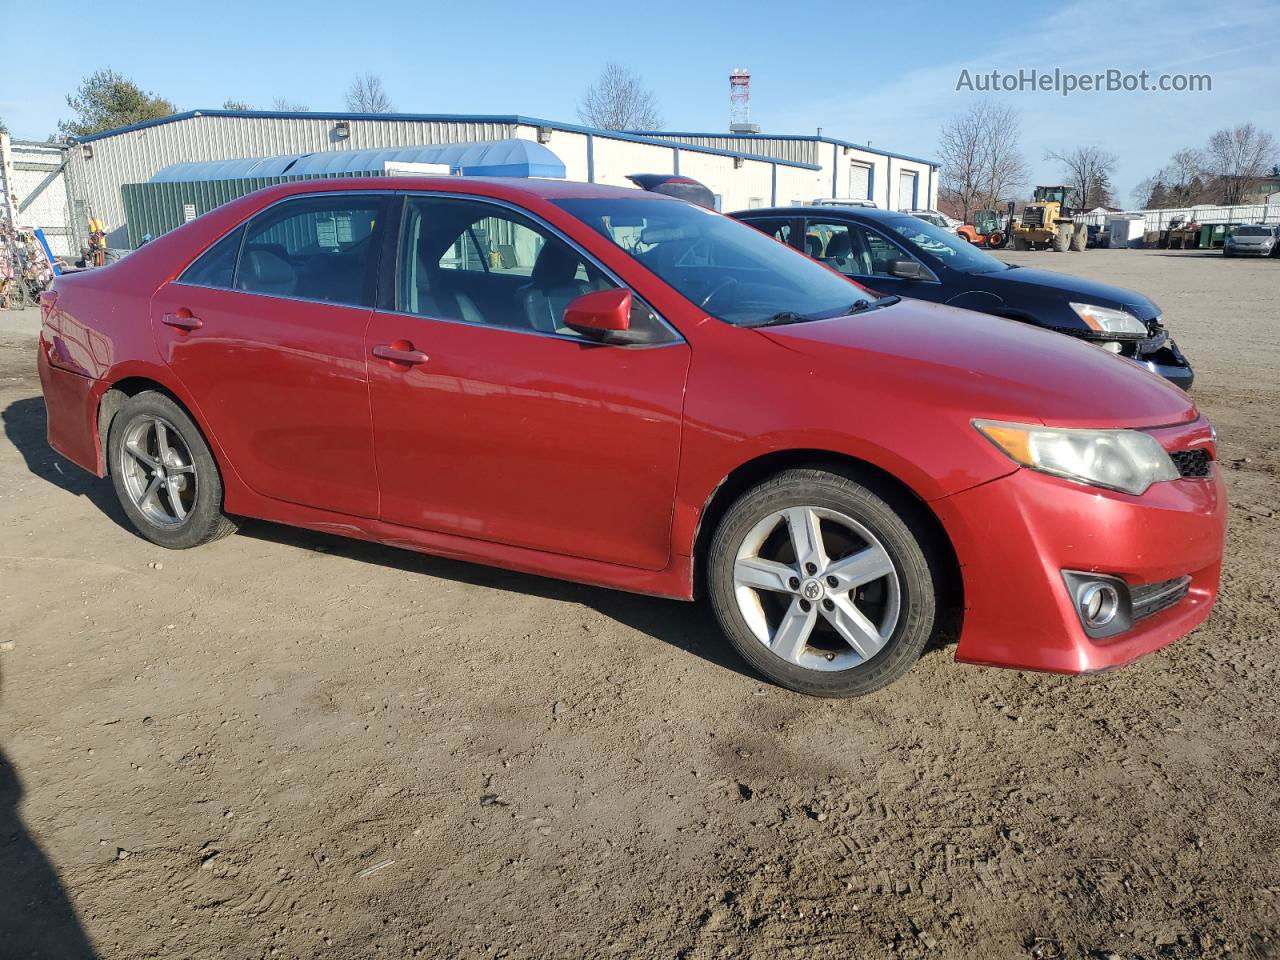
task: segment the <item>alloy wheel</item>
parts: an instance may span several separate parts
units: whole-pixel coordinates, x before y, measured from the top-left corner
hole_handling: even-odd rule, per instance
[[[195,505],[198,479],[191,452],[179,432],[169,421],[157,416],[143,415],[134,419],[126,430],[120,450],[119,467],[126,491],[133,504],[147,520],[159,526],[171,527],[183,524]]]
[[[841,512],[820,507],[800,506],[772,512],[750,530],[737,551],[734,564],[734,589],[738,608],[755,638],[781,659],[807,669],[829,671],[849,669],[869,660],[891,639],[901,611],[901,588],[898,573],[886,548],[867,527]]]

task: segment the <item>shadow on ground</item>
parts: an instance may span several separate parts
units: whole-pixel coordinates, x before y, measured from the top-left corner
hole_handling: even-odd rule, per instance
[[[47,442],[47,418],[43,398],[37,396],[14,401],[0,413],[5,435],[22,456],[29,471],[37,477],[78,496],[84,496],[115,523],[131,532],[135,532],[119,504],[110,482],[96,477],[67,461],[53,450]]]
[[[690,603],[625,593],[419,554],[397,548],[260,521],[245,521],[241,534],[312,551],[320,551],[411,573],[583,605],[632,628],[750,679],[761,680],[733,653],[705,603]],[[0,413],[8,440],[19,450],[32,474],[69,492],[85,497],[116,523],[136,536],[136,531],[123,512],[109,480],[96,478],[61,458],[47,443],[45,406],[41,397],[17,400]]]
[[[97,957],[53,866],[23,824],[18,812],[24,789],[15,769],[0,750],[0,956],[8,958],[56,958],[68,960]]]

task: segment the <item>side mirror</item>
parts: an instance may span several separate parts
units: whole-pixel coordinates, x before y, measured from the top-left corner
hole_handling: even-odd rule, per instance
[[[630,327],[630,314],[632,306],[632,292],[624,287],[587,293],[576,298],[566,306],[563,317],[565,326],[594,340],[605,341],[613,339],[623,339]]]
[[[907,259],[894,259],[888,263],[888,272],[892,277],[911,280],[924,280],[931,279],[929,272],[915,260]]]

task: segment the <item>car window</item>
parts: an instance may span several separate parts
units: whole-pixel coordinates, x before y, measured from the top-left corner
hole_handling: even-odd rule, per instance
[[[753,219],[742,220],[751,226],[785,244],[789,244],[791,236],[791,221],[787,219],[772,218],[768,219]]]
[[[216,243],[187,268],[177,282],[197,286],[223,288],[232,288],[236,261],[245,227],[239,227]]]
[[[371,306],[377,245],[374,233],[383,201],[380,196],[367,194],[305,197],[283,202],[258,215],[248,225],[235,276],[235,288],[254,293],[359,306]]]
[[[885,221],[886,229],[892,231],[904,240],[910,249],[932,256],[950,268],[973,273],[992,273],[1008,269],[1006,264],[976,247],[957,235],[933,226],[913,217],[901,216]]]
[[[806,244],[813,252],[809,254],[839,272],[854,277],[891,277],[889,265],[893,260],[909,258],[907,254],[878,234],[858,224],[810,220],[806,226]]]
[[[586,339],[563,323],[565,307],[582,294],[618,287],[603,271],[559,237],[522,215],[478,201],[433,197],[412,197],[407,200],[400,238],[396,296],[398,312],[497,327]],[[677,338],[639,297],[632,295],[631,340],[646,343],[664,343]]]
[[[732,324],[747,325],[763,323],[784,312],[811,318],[843,314],[858,299],[867,299],[866,291],[808,259],[794,248],[775,242],[751,226],[697,206],[661,197],[641,195],[560,199],[552,202],[609,240],[708,315]]]

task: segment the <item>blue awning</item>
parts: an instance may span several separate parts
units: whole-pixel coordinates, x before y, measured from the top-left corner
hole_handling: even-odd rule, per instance
[[[267,157],[172,164],[150,177],[150,182],[198,182],[216,180],[310,176],[315,177],[351,176],[383,174],[387,162],[447,164],[452,175],[565,178],[564,163],[547,146],[525,139],[506,139],[495,141],[411,146],[361,150],[338,150]]]

